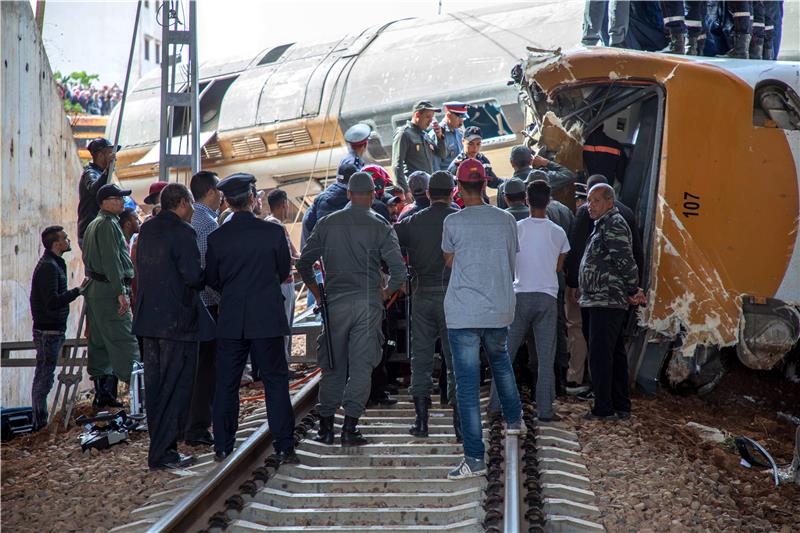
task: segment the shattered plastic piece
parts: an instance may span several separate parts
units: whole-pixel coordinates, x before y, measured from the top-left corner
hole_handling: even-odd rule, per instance
[[[716,428],[689,421],[686,426],[695,432],[699,436],[701,440],[720,444],[724,442],[726,438],[723,432]]]

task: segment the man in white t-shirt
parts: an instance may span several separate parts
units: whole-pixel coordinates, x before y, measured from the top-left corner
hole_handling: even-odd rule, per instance
[[[544,180],[536,180],[529,184],[526,191],[531,216],[517,222],[519,251],[516,255],[514,289],[516,298],[515,317],[508,334],[508,349],[510,354],[515,354],[529,333],[533,333],[538,361],[538,374],[536,386],[537,417],[542,422],[559,421],[560,417],[553,411],[552,403],[556,396],[554,369],[554,359],[556,355],[558,274],[562,267],[567,253],[570,249],[567,236],[562,228],[547,218],[547,207],[550,200],[551,187]]]

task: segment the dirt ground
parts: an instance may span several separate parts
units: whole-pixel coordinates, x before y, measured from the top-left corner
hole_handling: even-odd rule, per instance
[[[120,443],[104,451],[92,450],[82,452],[77,438],[83,429],[72,426],[68,432],[53,435],[46,429],[36,434],[18,437],[2,445],[1,452],[2,502],[1,525],[4,530],[18,532],[33,532],[52,531],[101,533],[129,522],[130,512],[141,506],[151,494],[164,490],[175,474],[163,471],[151,472],[147,466],[148,436],[146,432],[131,432],[127,443]],[[264,399],[242,402],[240,410],[240,420],[264,405]],[[256,397],[264,393],[260,382],[240,388],[240,398]],[[75,417],[81,414],[92,415],[91,398],[80,402],[76,408]],[[182,453],[201,454],[211,452],[211,447],[189,447],[182,444],[178,447]]]
[[[756,440],[770,452],[779,464],[790,462],[795,438],[795,426],[777,417],[779,410],[800,416],[800,385],[766,372],[751,372],[737,365],[707,397],[679,396],[663,390],[654,399],[634,395],[631,420],[621,422],[589,422],[581,418],[590,405],[572,398],[558,408],[577,429],[602,513],[602,522],[610,532],[721,531],[758,531],[786,533],[800,531],[800,485],[788,484],[776,488],[770,475],[762,469],[742,467],[731,438],[720,445],[701,441],[686,424],[694,422],[717,428],[730,437],[747,436]]]

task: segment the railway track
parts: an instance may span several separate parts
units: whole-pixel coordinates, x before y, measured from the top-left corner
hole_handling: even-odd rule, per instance
[[[271,439],[263,407],[243,422],[237,435],[237,449],[226,462],[214,463],[212,453],[201,456],[197,465],[173,481],[173,488],[152,496],[146,506],[131,513],[136,521],[111,530],[115,533],[142,531],[226,531],[230,532],[281,531],[326,532],[330,531],[447,532],[602,531],[602,527],[589,520],[596,512],[583,465],[579,463],[568,430],[537,426],[528,391],[523,391],[527,432],[506,432],[500,418],[491,419],[484,429],[489,469],[488,476],[455,481],[447,480],[447,472],[462,458],[462,446],[456,442],[450,409],[435,405],[430,409],[429,438],[412,438],[407,431],[414,418],[413,404],[407,395],[397,395],[397,405],[368,409],[360,420],[361,431],[371,442],[365,446],[342,448],[337,438],[332,447],[314,442],[316,416],[313,411],[320,375],[313,374],[295,388],[292,400],[296,415],[295,442],[300,465],[277,465],[271,458]],[[488,403],[488,390],[480,399],[483,410]],[[343,417],[338,414],[335,422],[338,436]],[[549,457],[539,456],[541,447]]]

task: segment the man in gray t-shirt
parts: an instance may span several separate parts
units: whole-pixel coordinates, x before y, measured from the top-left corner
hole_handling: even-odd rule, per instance
[[[503,415],[510,431],[521,429],[521,405],[510,358],[506,348],[508,326],[514,319],[515,300],[513,286],[515,260],[518,249],[516,221],[512,215],[500,209],[483,203],[486,185],[486,175],[482,164],[473,158],[460,163],[457,173],[458,187],[466,207],[460,212],[449,215],[444,221],[442,247],[446,263],[452,270],[444,302],[445,315],[456,380],[456,396],[464,444],[464,461],[447,475],[451,479],[461,479],[486,474],[485,449],[482,441],[479,399],[480,364],[479,349],[483,342],[500,398]]]

